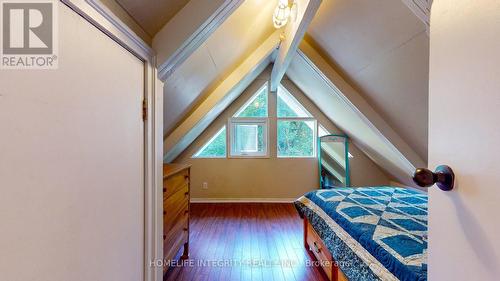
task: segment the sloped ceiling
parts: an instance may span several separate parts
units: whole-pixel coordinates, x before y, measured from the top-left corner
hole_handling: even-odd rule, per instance
[[[407,185],[413,185],[410,176],[414,171],[416,167],[425,166],[424,162],[413,150],[387,123],[358,92],[354,89],[306,42],[302,42],[300,48],[287,71],[288,76],[316,105],[327,117],[349,136],[360,149],[380,167],[398,181]]]
[[[141,1],[133,0],[116,0],[123,8],[125,10],[135,19],[148,34],[152,37],[179,11],[191,0],[139,0]]]
[[[165,81],[164,94],[164,133],[171,132],[193,109],[204,98],[204,94],[217,85],[254,50],[274,32],[271,19],[275,5],[274,1],[252,0],[246,0],[208,39],[204,44],[200,47]]]
[[[428,40],[425,23],[416,16],[406,0],[328,0],[323,2],[307,31],[306,40],[328,68],[337,75],[360,97],[352,103],[360,102],[369,111],[358,114],[359,119],[375,118],[371,130],[382,135],[381,142],[374,141],[373,136],[364,138],[358,134],[358,141],[365,146],[365,153],[398,178],[406,177],[414,165],[425,165],[427,157],[428,67]],[[174,130],[178,136],[195,136],[189,126],[182,126],[196,111],[218,86],[224,84],[226,77],[241,76],[237,70],[249,55],[255,56],[255,50],[267,40],[272,45],[271,35],[274,31],[271,20],[276,1],[258,0],[246,0],[179,66],[165,82],[164,95],[164,134],[168,137]],[[157,1],[118,0],[148,32],[153,32],[156,27],[148,29],[149,21],[158,23],[167,21],[165,15],[143,12],[148,9],[159,10]],[[306,88],[308,84],[300,80],[296,62],[288,75]],[[169,2],[173,10],[180,9],[186,4],[180,0]],[[191,139],[182,138],[182,142],[189,143]],[[312,73],[303,73],[301,77],[306,77]],[[261,64],[266,61],[253,59]],[[244,69],[253,69],[249,64]],[[169,147],[177,146],[174,141]],[[308,89],[303,89],[307,95]]]
[[[400,0],[383,1],[363,0],[332,0],[323,2],[308,31],[307,41],[317,50],[339,71],[350,84],[355,87],[375,109],[426,162],[427,157],[428,121],[428,75],[429,41],[426,31],[426,25]]]

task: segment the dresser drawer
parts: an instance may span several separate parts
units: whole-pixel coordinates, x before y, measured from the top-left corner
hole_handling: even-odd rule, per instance
[[[164,197],[169,197],[176,193],[179,189],[182,189],[185,185],[189,185],[189,172],[186,168],[186,170],[181,171],[169,177],[164,180]]]
[[[180,259],[187,259],[189,256],[189,219],[190,165],[182,164],[164,164],[163,169],[163,229],[163,245],[164,259],[169,260],[174,259],[180,248],[184,248]]]
[[[311,251],[314,255],[326,274],[329,280],[342,281],[346,281],[348,280],[339,268],[335,264],[335,262],[331,254],[324,244],[323,242],[312,226],[310,225],[308,221],[305,221],[304,226],[307,232],[306,241]]]
[[[311,226],[310,224],[307,224],[307,243],[310,249],[323,268],[329,279],[329,280],[333,280],[333,260],[331,255],[322,241],[319,236]]]
[[[179,249],[184,244],[188,242],[188,216],[181,216],[178,221],[171,225],[171,228],[167,229],[167,226],[164,226],[164,255],[166,259],[172,259],[175,255]]]
[[[166,239],[164,242],[164,258],[167,260],[173,260],[175,257],[180,248],[188,241],[188,233],[187,231],[183,231],[176,236],[172,236],[172,239],[168,241]]]
[[[179,223],[183,219],[188,217],[189,215],[189,202],[186,200],[184,203],[177,208],[171,208],[171,206],[165,206],[164,204],[165,211],[166,209],[163,222],[164,220],[164,232],[167,232],[172,229],[174,225]]]
[[[169,196],[164,195],[164,209],[168,214],[169,210],[171,212],[183,206],[185,202],[189,201],[189,186],[190,185],[186,184],[178,188],[177,191]]]

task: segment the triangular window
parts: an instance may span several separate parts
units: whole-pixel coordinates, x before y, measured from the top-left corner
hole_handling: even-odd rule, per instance
[[[224,126],[196,153],[193,156],[193,158],[225,158],[227,153],[226,142],[226,126]]]
[[[277,99],[277,118],[290,117],[303,117],[301,118],[313,117],[296,99],[296,98],[291,95],[281,84],[278,88]]]
[[[234,117],[268,117],[268,97],[267,82],[237,111]]]

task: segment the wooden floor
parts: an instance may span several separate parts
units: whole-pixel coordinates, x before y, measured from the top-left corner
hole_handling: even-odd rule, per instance
[[[198,204],[191,204],[190,259],[181,264],[170,268],[163,280],[176,281],[205,280],[209,281],[226,280],[236,281],[243,280],[261,281],[304,280],[326,280],[320,268],[306,265],[306,261],[311,261],[311,257],[305,249],[303,243],[303,224],[292,204],[263,204],[259,203],[245,204]]]

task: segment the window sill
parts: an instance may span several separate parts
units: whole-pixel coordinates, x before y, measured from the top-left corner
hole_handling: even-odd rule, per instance
[[[270,157],[269,155],[257,156],[253,156],[249,155],[247,156],[241,155],[243,156],[228,156],[228,159],[269,159]]]

